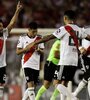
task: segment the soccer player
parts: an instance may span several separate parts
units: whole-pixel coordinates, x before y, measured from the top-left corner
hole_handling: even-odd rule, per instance
[[[28,33],[25,35],[24,36],[20,36],[17,46],[16,54],[17,53],[19,55],[23,54],[22,59],[22,67],[24,70],[25,76],[27,83],[27,88],[22,99],[23,100],[25,100],[29,97],[30,100],[35,100],[35,91],[34,91],[36,83],[38,82],[39,71],[40,67],[40,54],[43,53],[44,45],[43,43],[40,44],[36,46],[31,47],[33,48],[28,49],[27,46],[28,44],[40,39],[41,39],[41,36],[37,35],[37,23],[35,22],[30,22],[29,27],[28,25],[29,29],[28,27]]]
[[[21,12],[22,6],[20,2],[18,2],[15,13],[9,24],[5,29],[3,26],[3,22],[0,18],[0,100],[2,99],[3,95],[4,86],[6,82],[6,40],[7,38],[10,34],[11,29],[13,28],[17,21],[20,10]]]
[[[70,31],[70,32],[74,31],[74,34],[77,35],[78,40],[79,38],[83,39],[84,38],[90,40],[90,35],[86,33],[85,33],[84,29],[81,28],[75,24],[76,16],[75,12],[71,10],[66,10],[68,11],[65,11],[63,18],[65,24],[66,25],[62,26],[53,33],[44,37],[42,37],[44,38],[40,40],[32,43],[28,45],[28,48],[30,48],[34,45],[36,45],[42,42],[48,41],[52,39],[56,38],[60,39],[61,43],[60,48],[60,59],[59,63],[60,67],[59,76],[58,78],[62,81],[62,84],[59,84],[57,87],[57,91],[58,91],[64,95],[67,96],[69,96],[71,99],[72,97],[71,93],[66,89],[68,88],[66,88],[69,81],[72,81],[73,77],[78,66],[78,51],[73,39],[69,32],[67,31],[66,26],[70,27],[68,28]]]
[[[85,69],[87,70],[84,70],[84,76],[82,80],[79,84],[75,91],[73,93],[74,96],[77,96],[82,89],[87,85],[88,89],[89,96],[90,98],[90,41],[88,41],[84,39],[82,41],[82,47],[79,48],[81,52],[81,54],[83,54],[84,63],[86,68]]]
[[[40,100],[40,98],[46,91],[50,86],[51,83],[53,78],[54,78],[54,84],[57,84],[58,83],[57,76],[59,69],[58,63],[60,58],[59,59],[60,55],[59,57],[60,52],[59,54],[60,42],[60,40],[56,40],[52,46],[52,47],[50,51],[49,55],[46,61],[44,68],[44,82],[41,88],[39,89],[37,94],[35,100]]]

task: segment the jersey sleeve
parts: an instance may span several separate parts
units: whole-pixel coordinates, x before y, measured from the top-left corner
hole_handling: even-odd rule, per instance
[[[90,41],[89,41],[85,39],[83,39],[82,42],[82,46],[87,49],[90,45]]]
[[[90,35],[90,28],[85,28],[84,31],[86,34]]]
[[[9,34],[8,33],[8,29],[6,28],[4,29],[3,30],[3,35],[6,40]]]
[[[38,46],[39,48],[44,49],[45,47],[44,48],[44,43],[40,43]]]
[[[58,29],[53,33],[52,34],[59,39],[61,39],[66,33],[66,31],[64,27],[61,27]]]
[[[88,34],[86,29],[85,28],[81,28],[80,31],[80,38],[82,39],[86,38]]]
[[[20,36],[17,44],[17,48],[23,48],[23,40],[22,36]]]

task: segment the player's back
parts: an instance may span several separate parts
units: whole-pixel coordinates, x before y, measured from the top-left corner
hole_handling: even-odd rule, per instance
[[[71,36],[65,28],[65,26],[63,26],[63,29],[65,33],[63,37],[61,39],[61,46],[60,50],[61,48],[60,52],[61,50],[60,59],[61,59],[59,64],[62,65],[70,65],[77,66],[78,62],[78,54],[77,49],[74,42],[72,37]],[[76,25],[72,24],[71,24],[66,25],[72,27],[72,29],[76,32],[74,32],[78,38],[82,38],[82,28],[80,28]]]

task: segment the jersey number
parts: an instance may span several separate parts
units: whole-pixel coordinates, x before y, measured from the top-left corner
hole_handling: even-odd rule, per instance
[[[74,46],[75,44],[72,37],[70,35],[69,38],[69,44],[70,46]],[[83,40],[79,39],[79,45],[82,45],[82,41]],[[79,33],[80,32],[76,31],[75,32],[78,38]]]

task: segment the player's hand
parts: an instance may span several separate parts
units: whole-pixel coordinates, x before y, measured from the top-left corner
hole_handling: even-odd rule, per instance
[[[16,8],[16,11],[21,11],[23,7],[20,1],[19,0]]]
[[[39,55],[40,53],[40,48],[38,48],[35,50]]]
[[[85,55],[86,54],[86,50],[83,46],[80,50],[81,54]]]

